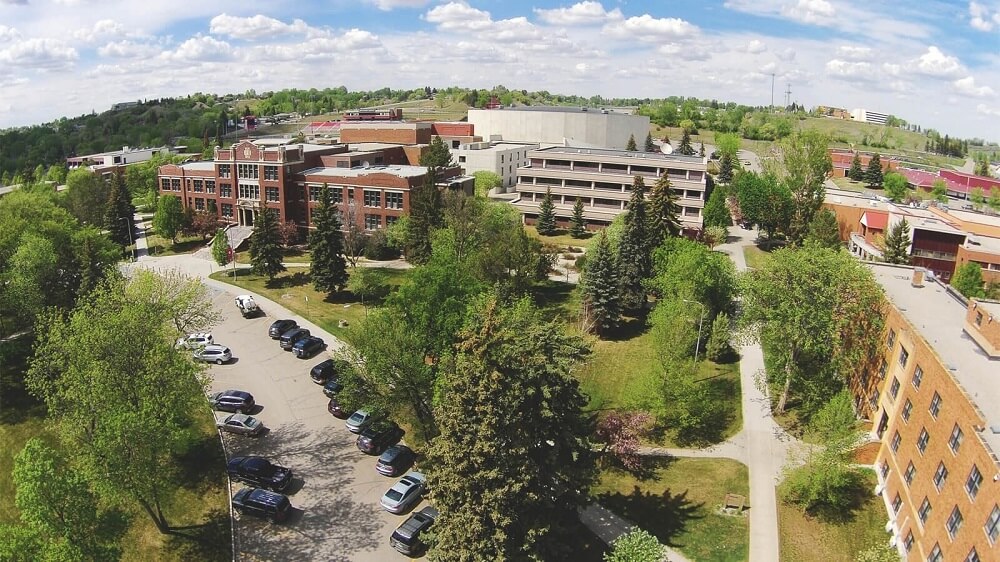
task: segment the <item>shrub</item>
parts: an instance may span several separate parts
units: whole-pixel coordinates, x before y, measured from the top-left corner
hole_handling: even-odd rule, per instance
[[[379,261],[395,259],[399,257],[399,251],[391,246],[388,241],[388,236],[384,230],[380,229],[375,231],[369,236],[364,248],[364,255],[367,259],[372,260]]]

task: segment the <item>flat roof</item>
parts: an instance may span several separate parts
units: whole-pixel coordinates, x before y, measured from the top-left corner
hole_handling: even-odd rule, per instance
[[[389,148],[396,148],[402,146],[421,146],[419,145],[407,145],[392,143],[370,142],[364,142],[360,143],[348,143],[348,147],[351,152],[367,152],[383,150]]]
[[[504,107],[496,109],[480,109],[480,111],[503,111],[507,112],[514,111],[552,112],[573,113],[586,113],[630,116],[634,116],[631,111],[624,108],[612,108],[569,106],[515,106],[513,107]]]
[[[340,126],[341,130],[348,129],[367,129],[371,128],[378,129],[427,129],[431,129],[432,122],[418,122],[414,121],[410,122],[398,121],[343,121]]]
[[[826,189],[824,201],[826,203],[847,206],[860,207],[864,207],[882,211],[890,211],[889,206],[887,202],[880,200],[873,196],[859,192],[847,190],[833,189]]]
[[[987,427],[980,434],[996,455],[1000,450],[1000,434],[994,434],[989,428],[993,426],[1000,426],[1000,385],[996,384],[996,377],[1000,363],[993,361],[964,330],[967,306],[960,297],[950,291],[936,279],[925,278],[924,287],[914,287],[910,284],[914,267],[865,262],[876,278],[884,288],[889,299],[931,347],[974,405],[983,413]]]
[[[986,236],[974,234],[968,234],[965,243],[962,245],[967,249],[975,251],[1000,255],[1000,238]]]
[[[995,216],[967,210],[954,209],[950,208],[940,209],[960,221],[993,226],[1000,226],[1000,216]]]
[[[457,149],[452,149],[473,152],[496,152],[514,150],[531,147],[537,148],[540,144],[536,143],[522,142],[504,141],[491,143],[486,141],[466,143],[460,145]],[[489,145],[487,146],[479,146],[481,145]]]
[[[319,167],[310,169],[301,173],[306,176],[315,175],[333,177],[348,177],[353,178],[366,176],[376,174],[388,174],[404,178],[420,177],[425,175],[427,168],[422,166],[398,165],[374,165],[367,167],[340,168],[334,167]]]
[[[620,150],[601,148],[584,148],[555,146],[551,147],[536,149],[540,152],[553,153],[572,155],[590,155],[609,156],[640,159],[670,161],[705,162],[706,157],[696,156],[686,156],[674,153],[668,155],[661,152],[652,152]]]
[[[180,165],[181,168],[187,170],[210,171],[214,171],[215,167],[215,162],[210,160],[208,161],[201,161],[191,162],[185,163]]]

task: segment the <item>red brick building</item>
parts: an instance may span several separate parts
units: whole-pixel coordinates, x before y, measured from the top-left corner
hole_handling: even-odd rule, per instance
[[[854,158],[854,151],[839,149],[829,149],[833,166],[833,175],[836,177],[846,177]],[[894,171],[899,168],[899,162],[894,158],[884,155],[880,155],[880,162],[883,168],[883,172]],[[859,152],[859,156],[861,161],[862,170],[866,170],[874,153]]]

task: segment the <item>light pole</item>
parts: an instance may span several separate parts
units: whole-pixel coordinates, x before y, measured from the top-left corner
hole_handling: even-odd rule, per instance
[[[685,302],[701,305],[701,314],[699,322],[699,327],[698,338],[696,341],[696,348],[695,353],[694,360],[695,364],[700,350],[700,342],[702,335],[702,329],[705,312],[705,305],[699,301],[697,301],[686,299],[681,299]]]
[[[119,220],[125,221],[128,229],[129,239],[129,245],[132,247],[131,252],[131,259],[134,263],[135,259],[135,249],[133,239],[133,226],[128,217],[119,217]]]

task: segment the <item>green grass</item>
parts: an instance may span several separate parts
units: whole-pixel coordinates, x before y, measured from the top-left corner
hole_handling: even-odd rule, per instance
[[[748,506],[753,504],[749,496],[748,469],[741,463],[729,459],[661,458],[647,460],[639,476],[618,468],[605,468],[591,493],[602,505],[618,515],[630,520],[657,537],[661,542],[679,550],[689,558],[701,562],[737,562],[748,558],[749,537],[747,513],[738,516],[722,515],[720,509],[727,493],[741,494],[749,499]]]
[[[193,236],[179,236],[176,244],[169,239],[151,233],[147,235],[147,245],[149,249],[149,254],[156,256],[163,256],[180,254],[193,252],[201,247],[211,243],[211,238],[203,240],[201,236],[197,235]]]
[[[885,507],[879,497],[866,493],[876,485],[875,474],[866,470],[864,492],[860,507],[852,512],[846,520],[841,522],[830,522],[804,514],[799,507],[783,503],[779,498],[778,507],[780,554],[781,560],[787,562],[853,562],[860,551],[873,544],[886,542],[887,536],[884,529],[886,517]]]
[[[766,261],[769,257],[769,253],[756,246],[744,246],[744,256],[748,269],[759,269],[765,265]]]
[[[283,263],[300,263],[307,264],[311,262],[311,254],[308,250],[304,250],[296,248],[283,248]],[[236,255],[236,262],[239,264],[250,264],[250,257],[249,252],[238,252]]]
[[[831,180],[841,189],[865,193],[869,191],[863,182],[857,182],[846,177],[832,177]]]
[[[565,247],[588,248],[591,242],[597,239],[592,233],[587,233],[584,238],[577,239],[570,236],[567,230],[561,229],[556,230],[556,234],[551,236],[547,236],[539,234],[534,226],[525,226],[525,230],[529,236],[535,237],[544,243],[559,246],[562,251]]]

